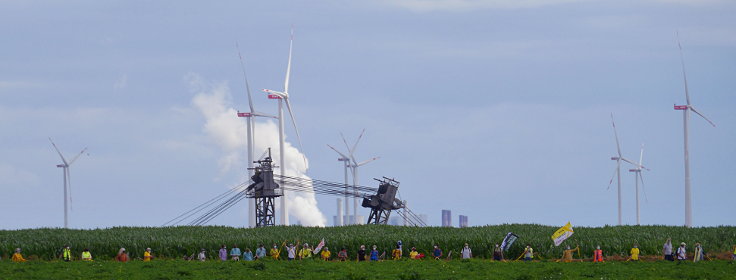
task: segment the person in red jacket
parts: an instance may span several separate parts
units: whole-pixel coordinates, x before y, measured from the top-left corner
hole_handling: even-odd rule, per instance
[[[597,246],[595,251],[594,249],[594,257],[593,262],[604,262],[603,259],[603,254],[601,248],[600,250],[600,246],[598,246]]]

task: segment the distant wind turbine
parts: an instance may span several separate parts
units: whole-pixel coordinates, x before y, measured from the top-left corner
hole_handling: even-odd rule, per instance
[[[339,226],[350,224],[350,220],[344,220],[347,219],[349,211],[349,198],[348,191],[349,193],[348,176],[348,170],[351,165],[349,157],[332,146],[328,144],[326,145],[340,155],[339,161],[343,162],[344,166],[344,176],[345,196],[345,200],[344,213],[337,213],[338,218],[337,222]],[[339,197],[338,200],[339,202]]]
[[[617,187],[618,207],[618,225],[622,225],[622,207],[621,184],[621,176],[620,172],[621,166],[621,161],[624,161],[636,166],[637,164],[623,157],[622,155],[616,128],[612,112],[611,115],[611,119],[615,137],[617,150],[617,157],[611,157],[611,160],[615,160],[617,164],[615,175],[613,175],[617,177],[617,183],[618,189]],[[609,182],[609,189],[613,179],[613,177]]]
[[[362,221],[358,221],[357,211],[358,205],[358,200],[357,193],[358,195],[357,187],[359,183],[358,174],[358,168],[380,158],[381,157],[374,157],[367,160],[358,163],[355,159],[354,154],[360,141],[364,134],[365,130],[364,128],[356,141],[352,147],[352,148],[348,145],[346,140],[343,134],[341,133],[342,140],[348,150],[349,155],[348,155],[351,162],[351,168],[353,180],[354,199],[353,212],[353,221],[356,225],[362,223]]]
[[[63,155],[50,137],[49,138],[50,142],[56,151],[59,155],[63,163],[55,166],[63,169],[64,201],[64,228],[68,228],[68,211],[72,201],[71,190],[71,178],[69,168],[87,149],[86,147],[77,155],[70,161],[67,161]]]
[[[640,158],[638,163],[635,168],[629,170],[630,172],[634,172],[635,174],[636,208],[636,224],[640,226],[640,211],[639,188],[639,182],[641,181],[643,191],[644,185],[643,178],[641,172],[643,170],[650,170],[642,165],[643,157],[644,146],[642,143],[640,154]],[[644,192],[645,197],[646,199],[646,192]]]
[[[678,45],[681,61],[685,92],[686,101],[687,105],[674,105],[674,110],[683,110],[684,143],[684,154],[685,176],[685,227],[692,227],[692,212],[691,189],[690,169],[689,162],[688,132],[689,112],[692,111],[704,119],[714,127],[716,126],[713,122],[700,113],[691,103],[689,95],[684,61],[681,44],[680,43],[678,33]]]
[[[253,156],[254,146],[254,141],[255,121],[255,117],[261,117],[276,118],[275,116],[269,115],[255,111],[252,98],[243,58],[240,51],[238,43],[236,41],[236,48],[238,52],[242,72],[245,83],[249,106],[249,112],[238,112],[236,116],[247,118],[247,150],[248,154],[247,158],[248,162],[248,180],[250,180],[254,172],[253,168],[254,160]],[[248,223],[249,227],[255,227],[255,201],[252,199],[248,199]]]
[[[289,99],[289,86],[291,67],[293,40],[294,34],[292,27],[291,32],[288,60],[286,74],[283,91],[276,91],[267,89],[263,89],[263,91],[269,94],[268,99],[278,99],[279,138],[280,158],[279,167],[281,175],[284,175],[285,162],[284,157],[285,153],[284,144],[285,146],[284,129],[283,103],[285,102],[295,130],[300,149],[303,151],[300,135]],[[286,201],[286,191],[280,200],[281,208],[281,225],[289,225]],[[284,186],[284,181],[282,177],[280,185]],[[306,166],[306,158],[303,159]]]

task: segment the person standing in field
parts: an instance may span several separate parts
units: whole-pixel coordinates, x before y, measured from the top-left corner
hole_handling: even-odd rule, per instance
[[[21,253],[21,248],[16,248],[14,253],[11,258],[12,262],[26,262],[26,259],[24,259]]]
[[[672,241],[671,243],[671,238],[667,238],[667,239],[664,245],[663,244],[663,248],[662,252],[664,256],[664,259],[670,261],[674,261],[673,250]]]
[[[206,261],[206,250],[203,248],[202,248],[198,255],[198,260],[203,262]]]
[[[278,260],[280,258],[280,254],[281,250],[278,248],[277,244],[274,243],[272,249],[270,249],[270,255],[274,260]]]
[[[219,250],[219,257],[221,261],[226,261],[228,256],[228,254],[226,246],[223,244]]]
[[[263,244],[260,244],[258,248],[256,249],[255,254],[255,258],[257,259],[261,259],[265,258],[265,257],[267,253],[265,248]]]
[[[230,251],[231,260],[238,261],[239,261],[241,253],[241,251],[239,247],[238,247],[236,243]]]
[[[397,245],[395,249],[392,250],[391,254],[393,258],[393,260],[398,260],[402,258],[403,253],[401,249],[401,245]]]
[[[640,250],[639,249],[637,244],[636,243],[630,251],[630,256],[629,260],[635,261],[639,261]]]
[[[143,255],[143,260],[144,262],[148,262],[150,261],[154,258],[151,252],[152,252],[151,248],[146,248]]]
[[[287,247],[287,260],[291,261],[295,259],[296,257],[296,248],[291,242]]]
[[[331,256],[331,252],[330,252],[328,247],[326,245],[323,250],[320,253],[321,258],[325,261],[329,261],[329,260]]]
[[[704,260],[704,252],[700,243],[695,243],[694,254],[694,256],[693,261],[696,262]]]
[[[373,245],[370,254],[370,260],[373,261],[378,261],[379,257],[379,253],[376,245]]]
[[[562,259],[558,260],[558,262],[561,261],[567,263],[569,263],[573,261],[573,253],[579,249],[576,245],[576,247],[575,249],[571,249],[570,246],[566,246],[566,250],[563,251],[563,255]]]
[[[64,245],[63,249],[62,250],[62,257],[63,261],[68,262],[70,262],[72,259],[72,254],[69,245]]]
[[[303,247],[299,252],[299,260],[308,259],[312,257],[312,251],[307,242],[303,245]]]
[[[341,261],[347,261],[348,257],[349,259],[346,248],[343,247],[338,254],[338,260]]]
[[[440,259],[443,255],[443,253],[441,249],[440,249],[438,245],[434,245],[433,256],[435,260],[440,260]]]
[[[678,261],[682,261],[687,259],[686,244],[685,242],[682,242],[678,248],[677,247],[676,253],[677,259]]]
[[[246,261],[253,261],[253,255],[252,251],[248,248],[246,248],[243,253],[243,260]]]
[[[465,243],[463,248],[460,253],[461,253],[462,260],[463,259],[468,259],[472,258],[472,251],[469,247],[469,244],[467,243]]]
[[[524,259],[524,261],[532,261],[534,257],[533,248],[528,243],[523,253]]]
[[[365,259],[366,254],[365,245],[361,245],[357,253],[357,261],[366,261],[366,257]]]
[[[604,262],[603,258],[603,254],[602,249],[601,251],[599,244],[594,251],[594,257],[593,262],[595,263],[600,262]]]
[[[736,246],[735,244],[733,253],[732,257],[732,260],[736,261]]]
[[[409,258],[412,259],[417,259],[418,254],[419,254],[416,249],[415,247],[412,247],[410,252],[409,254]]]
[[[119,252],[118,253],[115,258],[116,261],[121,262],[128,262],[129,258],[126,250],[124,249],[126,248],[120,248]]]
[[[495,246],[493,254],[493,260],[496,261],[503,261],[503,249],[498,245],[500,244],[495,244]]]
[[[92,261],[92,257],[91,253],[88,248],[85,248],[82,253],[81,255],[81,259],[84,261]]]

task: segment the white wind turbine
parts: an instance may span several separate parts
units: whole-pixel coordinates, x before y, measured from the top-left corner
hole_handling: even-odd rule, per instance
[[[286,74],[283,91],[276,91],[267,89],[263,89],[263,91],[269,94],[268,99],[278,99],[279,138],[280,160],[279,164],[280,174],[284,175],[285,162],[284,157],[285,152],[284,147],[285,142],[284,133],[283,103],[285,102],[295,130],[300,149],[303,150],[299,132],[289,100],[289,86],[292,56],[293,36],[293,30],[292,28],[289,49],[289,53]],[[289,225],[286,201],[286,191],[280,200],[281,208],[281,225]],[[282,178],[279,184],[283,186],[284,182]],[[306,167],[306,159],[305,157],[304,162]]]
[[[642,165],[643,159],[643,154],[644,146],[642,143],[640,154],[640,159],[638,163],[635,168],[629,170],[630,172],[634,172],[635,174],[636,208],[636,224],[640,226],[640,211],[639,188],[639,181],[641,181],[643,191],[644,185],[643,178],[641,172],[643,170],[650,170]],[[646,198],[646,194],[644,190],[645,199]]]
[[[337,213],[338,219],[338,225],[340,226],[349,224],[350,222],[349,220],[345,221],[344,217],[346,220],[349,212],[349,197],[348,193],[349,189],[348,180],[348,170],[351,166],[350,162],[350,158],[332,146],[328,144],[326,145],[340,155],[339,161],[343,162],[344,166],[344,175],[345,197],[345,204],[344,213]],[[339,197],[338,200],[339,202]]]
[[[253,167],[254,161],[253,154],[255,137],[254,139],[255,123],[256,125],[255,118],[258,117],[277,118],[274,116],[255,111],[252,98],[249,84],[242,56],[237,41],[236,43],[236,47],[240,61],[241,68],[244,78],[249,105],[249,112],[238,112],[236,116],[247,118],[247,144],[248,176],[249,182],[254,172]],[[248,223],[249,227],[255,227],[255,201],[252,199],[248,199]]]
[[[613,117],[613,114],[611,114],[611,119],[615,137],[617,149],[617,157],[611,157],[611,160],[616,160],[617,164],[615,175],[613,175],[617,177],[617,183],[618,189],[617,187],[618,207],[618,225],[622,225],[622,208],[621,185],[621,176],[620,172],[621,166],[621,161],[624,161],[633,165],[637,167],[637,164],[627,159],[622,156],[619,141],[615,124]],[[609,189],[613,179],[613,177],[609,182]]]
[[[682,52],[682,48],[679,39],[679,34],[678,37],[678,46],[680,54],[686,99],[686,105],[674,105],[674,109],[683,111],[684,142],[684,154],[685,176],[685,227],[692,227],[692,212],[691,189],[691,185],[689,161],[688,132],[689,112],[692,111],[707,121],[715,128],[715,124],[698,111],[691,103],[688,90],[684,60]]]
[[[71,180],[69,168],[87,149],[86,147],[77,155],[70,161],[67,161],[53,141],[49,136],[49,139],[54,148],[61,158],[63,163],[55,166],[63,169],[64,201],[64,228],[68,228],[68,211],[72,201],[71,192]]]
[[[352,173],[353,181],[354,201],[353,210],[353,220],[354,224],[359,224],[362,223],[358,221],[357,211],[358,205],[358,194],[357,187],[359,182],[358,178],[358,168],[380,158],[381,157],[374,157],[367,160],[358,163],[355,159],[354,154],[357,148],[359,142],[364,135],[365,129],[363,129],[361,133],[352,148],[349,147],[345,138],[341,132],[341,136],[345,145],[348,150],[349,156],[351,163],[350,165]]]

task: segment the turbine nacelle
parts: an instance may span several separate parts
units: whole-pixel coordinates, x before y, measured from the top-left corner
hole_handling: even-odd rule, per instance
[[[266,89],[263,89],[264,92],[268,93],[268,98],[271,99],[284,99],[288,98],[288,93]]]

